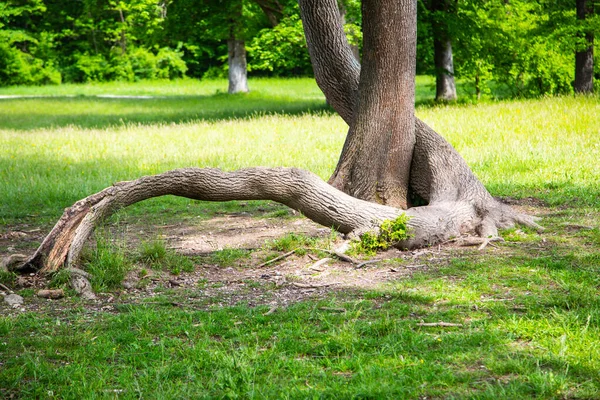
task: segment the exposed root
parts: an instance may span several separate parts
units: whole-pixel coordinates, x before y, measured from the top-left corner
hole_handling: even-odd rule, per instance
[[[97,224],[121,208],[149,198],[170,194],[201,200],[216,201],[243,200],[271,200],[279,202],[299,211],[314,221],[328,227],[332,227],[342,233],[362,232],[376,230],[384,220],[392,220],[404,213],[409,217],[407,225],[412,236],[407,240],[401,242],[396,246],[403,249],[421,247],[442,243],[452,237],[460,237],[466,233],[475,232],[485,239],[479,239],[478,244],[489,243],[488,236],[497,237],[497,229],[520,223],[541,229],[531,217],[515,213],[509,207],[493,201],[485,211],[467,201],[438,201],[427,206],[410,208],[406,211],[357,199],[340,192],[309,172],[292,168],[252,168],[230,172],[225,172],[215,169],[188,168],[170,171],[162,174],[143,177],[134,181],[118,183],[102,191],[77,202],[65,212],[34,254],[25,263],[14,269],[22,272],[27,271],[53,272],[64,266],[72,269],[72,286],[86,298],[94,298],[89,282],[83,271],[70,268],[76,266],[85,242],[93,232]],[[343,254],[344,249],[337,249],[329,253],[345,261],[356,263],[353,259]],[[293,254],[295,250],[261,265],[266,265]]]

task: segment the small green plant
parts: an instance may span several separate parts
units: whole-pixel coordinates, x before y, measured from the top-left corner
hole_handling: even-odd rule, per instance
[[[278,251],[283,252],[288,252],[295,249],[302,247],[308,247],[313,246],[316,241],[316,239],[307,236],[303,234],[292,233],[287,234],[280,238],[272,241],[268,245],[269,249]]]
[[[234,265],[236,261],[247,258],[249,257],[250,253],[248,250],[243,249],[229,248],[224,249],[213,252],[210,256],[210,261],[223,267],[228,267]]]
[[[16,282],[16,278],[18,276],[14,273],[9,271],[4,271],[0,270],[0,283],[7,286],[11,286]]]
[[[353,242],[350,249],[350,254],[363,254],[371,256],[375,254],[379,250],[385,250],[401,241],[405,240],[411,237],[407,223],[410,218],[404,214],[403,214],[392,220],[384,220],[379,227],[379,232],[368,231],[362,234],[359,242],[358,240]]]
[[[91,283],[94,291],[99,292],[119,288],[127,273],[131,269],[132,265],[130,260],[126,255],[123,249],[111,243],[102,236],[98,236],[96,242],[96,248],[91,251],[86,257],[87,259],[84,263],[85,268],[92,276]],[[57,273],[56,280],[57,285],[66,278]]]
[[[51,288],[63,288],[67,287],[70,280],[71,276],[70,272],[63,269],[64,270],[60,270],[54,274],[53,274],[51,279],[48,285]]]
[[[140,246],[138,260],[144,263],[151,264],[159,263],[165,259],[167,255],[167,250],[165,245],[163,241],[157,240],[151,240],[153,241],[142,242]]]
[[[194,264],[192,260],[185,256],[179,254],[167,248],[164,242],[157,239],[147,242],[142,242],[139,250],[138,261],[148,265],[152,268],[162,270],[166,270],[175,275],[178,275],[182,272],[192,272],[194,269]]]

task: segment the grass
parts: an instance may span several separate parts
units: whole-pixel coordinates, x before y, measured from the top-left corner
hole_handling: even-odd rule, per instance
[[[298,302],[271,312],[268,305],[229,304],[213,292],[224,283],[200,280],[196,290],[157,288],[145,302],[117,292],[122,274],[137,262],[142,279],[152,267],[183,274],[193,269],[193,260],[177,255],[159,240],[142,241],[139,247],[110,244],[106,236],[100,238],[85,267],[97,276],[96,291],[112,290],[116,301],[96,307],[73,297],[54,302],[36,300],[33,289],[18,290],[34,308],[19,312],[8,309],[0,318],[0,398],[341,398],[600,399],[600,228],[600,148],[598,144],[600,105],[597,97],[564,97],[435,106],[424,100],[431,95],[430,79],[419,77],[417,115],[446,136],[495,196],[533,199],[531,204],[545,204],[545,232],[541,235],[523,228],[501,232],[508,242],[482,252],[462,252],[459,257],[424,259],[425,267],[375,289],[333,291],[323,298]],[[228,169],[259,165],[303,167],[326,178],[333,169],[345,135],[346,125],[326,108],[314,82],[307,80],[251,80],[252,95],[228,97],[215,91],[227,88],[224,81],[201,83],[190,81],[0,89],[0,94],[53,95],[59,98],[2,99],[0,110],[0,233],[27,224],[45,229],[71,203],[114,182],[185,166],[210,166]],[[150,200],[116,216],[121,224],[142,218],[146,223],[177,221],[228,212],[247,212],[257,216],[290,217],[282,208],[262,202],[211,204],[173,198]],[[202,259],[225,268],[251,259],[249,251],[226,248]],[[313,245],[312,238],[293,233],[273,242],[264,251],[284,252]],[[110,94],[163,96],[159,99],[99,99],[92,96]],[[252,281],[246,286],[273,296],[284,295],[287,288],[265,288]],[[462,324],[455,327],[424,327],[419,323],[441,321]],[[13,288],[16,276],[2,273],[0,282]],[[67,276],[57,275],[52,286],[65,285]],[[388,265],[399,268],[411,262],[398,259]]]

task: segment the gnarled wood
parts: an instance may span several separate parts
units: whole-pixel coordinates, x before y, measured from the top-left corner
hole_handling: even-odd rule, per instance
[[[458,152],[440,135],[419,119],[415,117],[415,141],[409,180],[409,191],[429,204],[435,207],[442,203],[444,209],[454,202],[458,209],[464,204],[470,204],[483,222],[477,226],[478,233],[485,236],[497,235],[497,229],[519,223],[540,228],[531,217],[514,212],[511,208],[496,201],[489,193],[473,173]],[[336,0],[299,0],[301,13],[316,80],[330,104],[351,127],[353,123],[358,102],[360,66],[352,56],[352,52],[343,34],[343,30],[336,15],[337,9]],[[350,129],[342,154],[335,171],[329,180],[332,185],[343,190],[347,187],[348,175],[343,173],[346,168],[344,154],[348,153],[347,148],[355,139],[351,137],[357,133]]]
[[[79,201],[65,211],[61,218],[32,257],[20,267],[21,271],[39,271],[43,273],[54,272],[65,264],[68,268],[76,265],[83,246],[99,222],[123,207],[157,196],[172,195],[207,201],[254,200],[273,200],[299,211],[312,220],[327,227],[332,227],[342,233],[358,235],[377,229],[383,220],[395,218],[403,213],[410,217],[408,224],[413,237],[397,246],[404,248],[413,248],[442,242],[452,237],[477,230],[484,220],[471,204],[463,202],[438,203],[430,206],[412,208],[407,211],[354,198],[332,187],[315,175],[307,171],[293,168],[264,168],[258,167],[229,172],[213,169],[190,168],[173,170],[161,174],[143,177],[133,181],[121,182]]]

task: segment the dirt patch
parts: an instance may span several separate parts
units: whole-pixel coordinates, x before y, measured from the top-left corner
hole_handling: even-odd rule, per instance
[[[367,264],[345,262],[326,252],[318,251],[318,247],[335,247],[343,242],[342,236],[333,237],[331,231],[305,218],[258,218],[249,213],[236,213],[205,220],[178,222],[155,227],[138,222],[107,227],[111,239],[130,249],[136,249],[140,241],[161,238],[172,249],[193,259],[195,263],[194,272],[173,275],[165,271],[156,271],[140,265],[133,269],[123,283],[123,287],[113,293],[99,294],[97,300],[83,303],[91,311],[111,312],[126,304],[156,303],[200,309],[241,304],[252,306],[264,305],[274,308],[283,307],[302,300],[330,296],[332,292],[346,293],[380,288],[384,284],[405,279],[416,272],[443,268],[451,259],[459,257],[501,254],[515,250],[505,246],[491,244],[481,251],[474,247],[459,247],[455,242],[416,251],[401,251],[394,249],[379,254]],[[34,293],[48,284],[48,280],[36,275],[27,275],[18,278],[13,290],[29,289],[24,305],[18,309],[11,309],[5,302],[0,302],[0,313],[15,313],[40,309],[68,309],[70,303],[82,304],[81,299],[71,298],[52,300],[37,298]],[[32,252],[44,236],[44,232],[32,226],[18,226],[4,231],[0,236],[0,258],[16,252],[25,253]],[[285,251],[274,252],[268,244],[290,233],[300,234],[317,239],[315,247],[292,253],[271,264],[261,266],[267,258]],[[236,260],[228,266],[220,265],[211,255],[224,249],[245,249],[249,255]],[[518,204],[533,214],[541,215],[548,210],[532,209],[530,204]],[[544,241],[522,246],[537,246],[535,251],[544,251]]]

